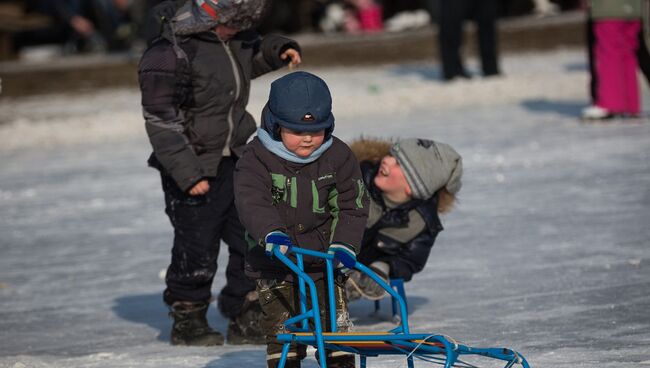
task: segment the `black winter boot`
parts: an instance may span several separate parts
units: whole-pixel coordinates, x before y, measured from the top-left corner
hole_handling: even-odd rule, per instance
[[[284,368],[301,368],[301,361],[296,359],[287,359],[285,363]],[[267,368],[277,368],[279,364],[279,360],[280,359],[276,360],[267,361]]]
[[[240,314],[237,317],[230,319],[227,332],[227,340],[228,344],[235,345],[249,344],[256,345],[262,345],[266,343],[265,335],[262,330],[260,322],[262,315],[262,311],[258,297],[257,292],[253,291],[248,293]]]
[[[327,361],[326,364],[328,368],[356,368],[355,361],[355,355],[349,353],[335,352],[337,353],[329,354],[325,357]],[[320,367],[320,361],[318,353],[316,351],[316,359]]]
[[[356,368],[355,361],[355,355],[346,355],[344,356],[331,357],[327,359],[327,367],[334,368]]]
[[[363,298],[370,300],[378,300],[384,298],[387,294],[385,290],[371,278],[366,274],[356,270],[355,270],[350,273],[345,286],[348,299],[351,301]],[[376,261],[369,266],[377,275],[387,283],[389,282],[388,274],[390,269],[388,264],[380,261]]]
[[[208,307],[208,303],[202,302],[176,302],[171,305],[169,314],[174,320],[171,333],[171,345],[201,346],[212,346],[224,344],[224,339],[222,335],[210,327],[207,322],[206,315]]]

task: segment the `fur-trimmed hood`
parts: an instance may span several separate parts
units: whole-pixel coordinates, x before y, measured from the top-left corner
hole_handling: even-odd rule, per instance
[[[383,157],[390,154],[390,149],[393,145],[394,141],[387,139],[364,137],[362,136],[355,140],[349,145],[352,151],[359,162],[368,161],[374,164],[378,163]]]

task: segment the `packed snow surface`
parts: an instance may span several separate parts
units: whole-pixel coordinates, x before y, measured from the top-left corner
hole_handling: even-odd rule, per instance
[[[442,219],[445,229],[438,237],[426,269],[406,285],[412,331],[449,335],[469,345],[510,347],[525,355],[533,367],[650,367],[650,123],[647,118],[592,124],[581,123],[576,117],[587,103],[588,79],[583,51],[562,50],[553,52],[507,56],[503,61],[504,77],[441,83],[438,66],[434,62],[357,68],[307,69],[326,79],[333,93],[337,136],[348,141],[361,135],[394,138],[423,136],[451,144],[463,156],[465,172],[458,207]],[[0,330],[0,367],[16,368],[31,367],[265,367],[263,346],[229,346],[210,348],[173,347],[168,344],[170,321],[161,299],[162,275],[169,261],[172,232],[164,210],[158,174],[144,163],[151,149],[145,134],[137,89],[113,89],[85,93],[0,100]],[[390,329],[388,301],[384,301],[379,317],[371,317],[372,303],[352,303],[351,310],[358,329]],[[270,83],[285,71],[254,80],[249,109],[257,118],[267,96]],[[400,357],[369,359],[369,367],[407,367]],[[215,328],[225,332],[226,322],[213,307],[208,317]],[[213,288],[215,295],[223,285],[222,266]],[[642,80],[645,111],[650,107],[646,83]],[[312,355],[303,366],[317,367]]]

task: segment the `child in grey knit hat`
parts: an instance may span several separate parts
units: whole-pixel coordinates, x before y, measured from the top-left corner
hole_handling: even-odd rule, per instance
[[[449,145],[431,140],[410,138],[400,140],[396,143],[367,139],[363,139],[353,143],[351,147],[360,162],[364,181],[371,197],[370,212],[362,243],[361,251],[357,259],[373,269],[384,278],[399,278],[409,282],[414,274],[423,270],[438,233],[443,229],[438,214],[450,211],[461,187],[462,167],[462,157]],[[362,297],[375,300],[384,296],[383,290],[369,278],[357,272],[352,272],[346,286],[351,300]]]
[[[406,139],[398,142],[391,147],[390,153],[396,160],[403,173],[408,185],[404,185],[404,191],[410,193],[411,198],[423,200],[428,199],[443,187],[451,194],[455,194],[461,189],[462,161],[460,156],[452,147],[447,144],[424,139]]]

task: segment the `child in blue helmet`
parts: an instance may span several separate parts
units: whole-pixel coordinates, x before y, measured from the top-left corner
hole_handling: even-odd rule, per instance
[[[334,117],[331,111],[331,94],[325,82],[315,75],[305,72],[294,72],[273,82],[268,101],[262,112],[262,125],[256,138],[248,144],[237,164],[235,175],[235,200],[240,218],[248,232],[250,245],[246,258],[247,275],[255,279],[263,312],[262,327],[267,336],[267,367],[277,367],[283,346],[277,342],[275,335],[284,331],[283,323],[290,317],[299,313],[297,284],[287,268],[279,261],[268,256],[276,246],[285,251],[291,245],[322,252],[344,251],[351,257],[356,257],[368,216],[368,199],[358,163],[348,146],[333,135]],[[349,331],[352,325],[349,319],[343,283],[347,269],[340,263],[338,270],[336,298],[337,320],[339,331]],[[315,281],[320,294],[325,295],[325,268],[323,263],[311,258],[306,258],[304,268]],[[354,354],[341,352],[327,352],[328,367],[354,367]],[[305,347],[292,346],[286,367],[300,367],[300,361],[307,355]],[[323,304],[327,298],[319,297]]]

